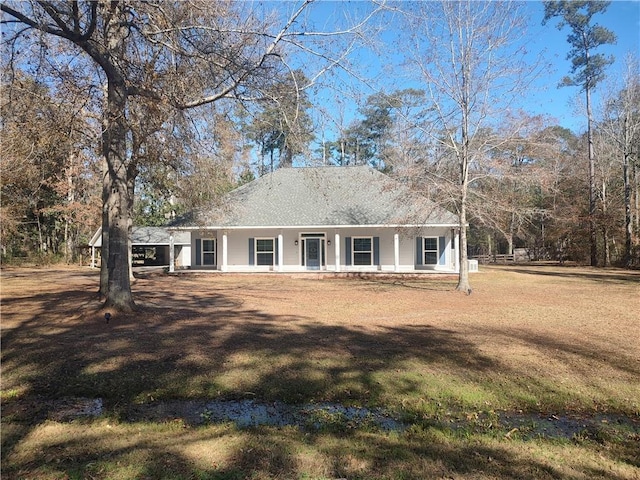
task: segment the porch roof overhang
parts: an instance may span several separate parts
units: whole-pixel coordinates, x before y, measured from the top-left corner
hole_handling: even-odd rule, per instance
[[[136,247],[145,246],[170,246],[171,242],[169,229],[165,227],[132,227],[131,239],[131,245]],[[99,227],[89,242],[89,247],[98,248],[102,248],[102,228]],[[173,246],[178,246],[182,245],[186,246],[190,245],[190,239],[186,234],[174,239]]]
[[[203,225],[177,226],[168,228],[169,231],[191,231],[226,230],[230,231],[235,230],[327,230],[350,229],[358,228],[361,229],[381,228],[402,229],[416,229],[439,228],[459,228],[459,224],[455,223],[445,223],[437,224],[370,224],[352,225],[348,224],[342,225],[328,225],[324,224],[312,225],[283,225],[279,226],[269,225],[259,225],[245,226],[235,225],[231,226],[225,225]]]

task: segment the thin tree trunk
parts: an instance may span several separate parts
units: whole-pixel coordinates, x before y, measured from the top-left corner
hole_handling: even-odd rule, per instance
[[[589,227],[590,249],[590,262],[591,266],[598,266],[597,247],[596,212],[597,208],[596,203],[595,178],[595,158],[593,140],[591,102],[591,94],[589,86],[585,89],[586,95],[587,122],[588,158],[589,156]]]
[[[128,257],[128,266],[130,282],[134,282],[135,278],[133,274],[133,270],[132,245],[131,241],[133,222],[134,207],[135,185],[135,179],[137,174],[129,169],[128,177],[127,192],[128,197],[127,198],[128,205],[127,206],[129,213],[127,225],[127,233],[128,245],[127,249]]]
[[[70,211],[69,209],[64,217],[65,221],[64,228],[64,241],[65,247],[64,254],[66,264],[71,262],[73,254],[73,243],[69,232],[72,222]],[[67,170],[67,183],[68,187],[67,198],[67,206],[70,207],[75,200],[75,195],[73,173],[73,157],[71,154],[69,158],[70,164]]]
[[[467,203],[468,181],[468,167],[469,163],[468,158],[467,138],[467,130],[463,126],[463,134],[461,158],[459,160],[460,164],[461,184],[461,195],[459,216],[460,226],[460,267],[459,278],[456,290],[470,294],[472,290],[470,286],[469,278],[467,246]],[[463,124],[467,125],[463,119]]]
[[[508,249],[507,254],[509,255],[513,255],[514,253],[514,247],[515,225],[515,213],[511,213],[511,219],[509,227],[509,234],[507,239],[508,243]]]
[[[470,66],[470,58],[465,58],[469,53],[463,50],[462,55],[462,98],[460,106],[461,112],[461,142],[457,153],[460,171],[460,211],[459,215],[460,225],[460,268],[459,279],[456,290],[470,294],[472,290],[469,281],[467,235],[467,214],[468,172],[471,159],[469,146],[470,142],[470,128],[469,123],[470,101],[471,95],[469,82],[471,74],[469,70]]]
[[[38,231],[38,242],[39,240],[38,250],[40,253],[44,253],[45,248],[44,247],[44,242],[42,232],[42,228],[40,220],[40,214],[38,211],[36,214],[37,227]]]
[[[638,176],[638,169],[636,164],[634,162],[633,167],[633,174],[635,185],[635,196],[634,204],[635,214],[634,218],[635,226],[635,243],[639,242],[638,235],[640,235],[640,180]]]
[[[466,225],[467,221],[466,216],[466,198],[461,207],[459,216],[460,224],[460,248],[459,252],[460,260],[460,267],[459,278],[456,290],[469,294],[472,292],[469,281],[468,259],[467,250],[467,230]]]
[[[602,194],[601,198],[602,220],[603,248],[603,266],[607,268],[610,264],[609,232],[607,224],[608,205],[607,194],[607,189],[605,180],[603,178],[602,185]]]
[[[625,138],[623,157],[623,172],[624,194],[625,216],[625,242],[623,258],[623,266],[627,267],[631,267],[632,241],[633,232],[632,227],[631,191],[631,187],[629,173],[629,160],[630,154],[628,150],[629,141]],[[627,120],[625,117],[625,137],[627,133]]]
[[[106,300],[108,293],[108,277],[107,260],[109,257],[109,225],[108,202],[110,188],[110,184],[108,180],[108,168],[106,159],[103,159],[102,186],[102,243],[100,253],[101,262],[100,269],[100,285],[99,294],[101,298]]]

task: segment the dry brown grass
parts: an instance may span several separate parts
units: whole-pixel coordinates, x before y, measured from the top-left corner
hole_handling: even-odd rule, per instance
[[[591,415],[602,411],[620,413],[637,422],[640,414],[640,272],[555,266],[486,267],[471,277],[474,291],[470,297],[453,291],[456,279],[437,277],[318,278],[317,276],[182,274],[176,276],[148,275],[136,280],[134,292],[141,311],[129,315],[114,315],[108,324],[96,299],[98,273],[76,268],[4,269],[2,273],[3,459],[9,459],[10,472],[38,472],[32,478],[60,478],[55,472],[96,478],[153,478],[134,466],[151,464],[144,456],[179,449],[182,463],[166,470],[192,478],[196,469],[204,478],[243,478],[253,471],[254,478],[394,478],[394,463],[381,457],[396,451],[405,479],[458,474],[468,478],[509,477],[521,473],[525,477],[586,478],[613,468],[612,478],[634,478],[640,462],[625,440],[601,466],[593,452],[579,461],[572,450],[579,447],[560,446],[560,451],[527,444],[527,453],[480,436],[462,440],[435,436],[434,431],[394,437],[354,432],[351,441],[326,434],[309,445],[303,434],[287,430],[251,434],[209,426],[208,434],[199,430],[180,433],[181,427],[113,424],[129,404],[170,398],[251,398],[299,403],[324,400],[400,409],[418,423],[427,419],[517,409],[548,414]],[[49,421],[46,400],[66,397],[102,397],[113,416],[111,428],[103,420],[76,427]],[[72,466],[56,470],[51,477],[42,466],[56,463],[45,458],[39,465],[34,452],[60,449]],[[107,451],[128,451],[119,458],[131,471],[105,464],[101,475],[86,467]],[[119,445],[117,439],[138,427],[147,447]],[[167,447],[183,434],[189,437],[188,447]],[[555,460],[539,456],[553,455],[574,466],[556,469]],[[213,446],[219,454],[200,457],[199,449]],[[281,447],[271,450],[259,443],[267,437]],[[55,436],[84,438],[55,442]],[[434,450],[425,450],[421,442],[430,441]],[[227,465],[218,471],[206,462]],[[94,441],[96,452],[83,452]],[[478,461],[461,458],[463,450]],[[441,465],[435,460],[443,448]]]

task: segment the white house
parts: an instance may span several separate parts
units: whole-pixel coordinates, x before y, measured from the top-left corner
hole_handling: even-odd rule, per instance
[[[295,272],[310,271],[351,272],[414,272],[427,271],[455,273],[459,270],[458,239],[459,225],[457,216],[409,190],[405,186],[376,170],[364,166],[350,167],[285,168],[266,175],[229,193],[217,207],[192,213],[169,226],[172,238],[185,232],[190,232],[191,269],[211,269],[226,272]],[[175,262],[170,259],[171,270]]]

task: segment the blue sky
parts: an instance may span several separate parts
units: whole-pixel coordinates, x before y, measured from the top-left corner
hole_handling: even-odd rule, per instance
[[[556,119],[557,123],[578,133],[586,130],[586,120],[580,106],[583,95],[578,87],[557,87],[563,77],[569,75],[571,63],[566,57],[570,47],[567,41],[568,27],[558,31],[556,18],[543,25],[544,7],[542,1],[530,1],[523,4],[528,13],[529,35],[532,39],[527,46],[533,56],[539,52],[551,66],[550,72],[536,82],[534,90],[524,97],[521,107],[530,114],[545,114]],[[613,31],[617,37],[617,45],[599,47],[595,52],[615,56],[615,63],[608,68],[607,73],[608,79],[603,82],[593,96],[596,108],[600,97],[599,93],[622,75],[625,57],[630,53],[640,58],[640,1],[613,1],[604,14],[599,14],[593,18],[598,24]],[[356,18],[361,11],[370,8],[370,3],[361,1],[343,2],[324,0],[312,7],[310,18],[318,29],[330,30],[333,22],[350,15]],[[379,58],[369,50],[360,51],[361,66],[359,71],[365,76],[380,73],[380,63],[389,62],[390,58]],[[382,38],[391,38],[398,34],[396,25],[390,23],[388,32]],[[364,85],[359,85],[364,98],[374,92]],[[326,97],[320,94],[323,102],[330,101],[339,97],[335,92]],[[291,8],[299,3],[287,2],[279,5]],[[411,86],[396,83],[393,89],[399,89]],[[403,52],[391,53],[400,57]],[[352,85],[358,82],[349,81]]]

